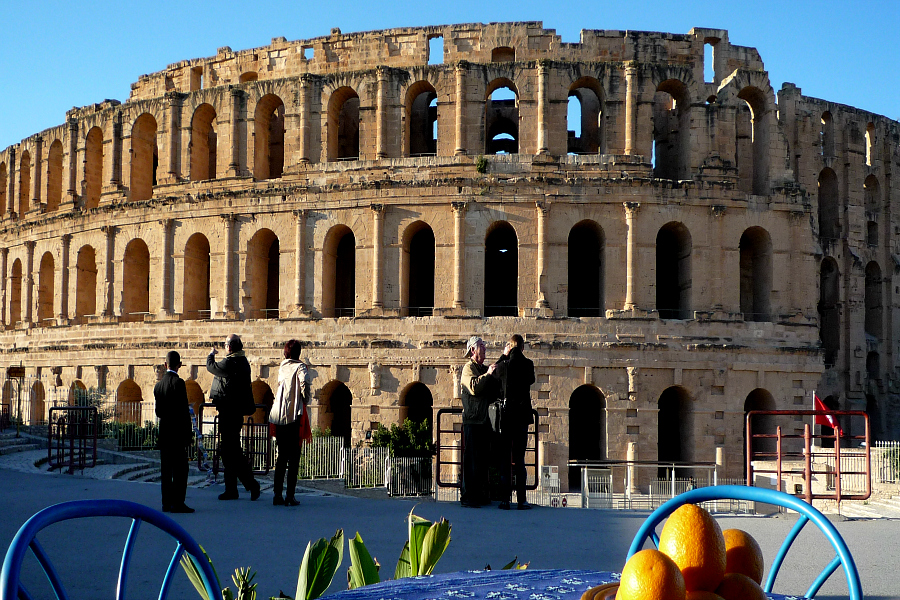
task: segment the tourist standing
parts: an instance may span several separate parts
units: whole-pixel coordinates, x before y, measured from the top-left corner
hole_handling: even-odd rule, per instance
[[[527,442],[528,427],[533,421],[530,388],[535,381],[534,363],[523,354],[524,340],[520,334],[514,334],[510,338],[498,363],[504,366],[501,370],[505,396],[500,441],[501,456],[500,471],[502,500],[498,508],[506,510],[510,509],[511,491],[510,473],[512,471],[516,481],[516,494],[519,511],[532,508],[526,499],[526,472],[524,459]]]
[[[179,353],[174,350],[167,353],[165,364],[166,370],[154,388],[155,412],[159,419],[158,444],[160,455],[162,511],[174,513],[192,513],[196,511],[185,504],[188,470],[188,458],[187,447],[191,444],[193,432],[185,383],[177,374],[182,362]]]
[[[463,368],[461,376],[461,396],[463,407],[463,476],[461,481],[460,498],[463,507],[477,507],[490,503],[488,483],[489,444],[490,428],[488,417],[488,405],[498,398],[500,390],[499,380],[495,374],[496,365],[485,366],[486,347],[484,342],[480,337],[472,336],[467,343],[465,356],[470,359]]]
[[[284,359],[280,364],[278,376],[278,385],[269,415],[269,422],[275,425],[275,434],[277,445],[277,457],[274,478],[274,492],[273,505],[295,506],[299,504],[295,498],[299,465],[301,436],[301,419],[309,400],[306,390],[307,366],[300,361],[301,343],[295,339],[291,339],[285,345],[283,351]],[[282,492],[285,476],[287,470],[286,496],[282,497]]]

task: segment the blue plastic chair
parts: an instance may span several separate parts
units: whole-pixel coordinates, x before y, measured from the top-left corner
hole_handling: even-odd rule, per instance
[[[707,501],[733,499],[752,501],[781,506],[796,511],[800,515],[797,522],[784,541],[771,566],[763,589],[767,593],[771,592],[777,575],[792,544],[807,522],[812,521],[820,529],[836,551],[836,557],[821,571],[804,596],[812,599],[824,583],[841,564],[847,579],[850,600],[862,600],[863,596],[858,571],[853,558],[841,535],[820,511],[804,501],[780,491],[745,486],[727,485],[695,489],[679,495],[663,504],[648,517],[637,532],[629,550],[627,558],[641,550],[649,537],[658,549],[659,539],[655,531],[656,527],[681,505],[689,503],[696,504]]]
[[[82,500],[61,503],[39,511],[24,523],[14,538],[6,554],[0,574],[0,600],[34,599],[20,582],[19,575],[27,550],[31,549],[49,581],[57,600],[68,600],[68,596],[60,578],[46,553],[36,538],[37,533],[49,525],[66,520],[98,516],[131,518],[132,522],[124,547],[119,573],[116,596],[117,600],[124,600],[130,563],[137,534],[142,522],[146,522],[167,533],[176,540],[177,544],[161,585],[159,599],[163,600],[167,597],[171,581],[183,554],[187,553],[197,567],[208,598],[213,599],[221,597],[217,578],[210,563],[197,543],[184,528],[167,516],[147,506],[123,500]]]

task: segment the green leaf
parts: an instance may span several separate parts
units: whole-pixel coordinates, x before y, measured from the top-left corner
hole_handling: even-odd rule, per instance
[[[518,557],[516,556],[513,560],[501,568],[501,570],[509,570],[513,569],[517,566],[518,562]]]
[[[418,575],[426,575],[431,574],[436,564],[448,546],[450,541],[451,526],[447,520],[442,518],[439,522],[431,525],[427,531],[423,541],[420,560],[419,559]]]
[[[395,570],[394,579],[398,579],[412,576],[411,564],[410,566],[409,542],[407,540],[402,550]]]
[[[197,560],[191,555],[186,553],[181,556],[180,563],[188,578],[203,600],[218,600],[209,598],[202,580],[201,571],[199,567],[195,561]],[[216,589],[221,589],[215,568],[209,556],[201,546],[201,550],[205,558],[209,563],[217,580],[210,582]]]
[[[358,532],[355,537],[348,540],[348,547],[351,565],[348,571],[349,589],[353,589],[379,582],[380,580],[377,566],[364,544],[362,539]]]
[[[409,549],[409,558],[411,574],[414,575],[421,574],[420,563],[424,539],[431,525],[431,522],[414,514],[411,509],[408,517],[409,529],[409,539],[408,543]]]
[[[309,543],[303,557],[298,578],[297,590],[295,596],[296,600],[313,600],[321,596],[329,587],[337,570],[341,566],[343,555],[343,530],[339,529],[328,543],[321,537],[315,544]]]

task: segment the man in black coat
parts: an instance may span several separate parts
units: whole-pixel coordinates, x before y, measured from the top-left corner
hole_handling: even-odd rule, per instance
[[[181,365],[180,354],[175,351],[169,351],[166,358],[166,371],[154,387],[155,411],[159,421],[158,447],[160,451],[162,508],[163,512],[181,513],[192,513],[195,511],[185,504],[188,470],[188,460],[187,447],[191,444],[193,432],[185,383],[176,373]]]
[[[244,417],[254,412],[254,404],[252,395],[249,363],[243,351],[243,347],[239,336],[232,334],[225,339],[226,357],[217,363],[214,358],[217,352],[214,348],[207,357],[206,369],[216,377],[209,394],[218,414],[219,442],[219,453],[224,464],[225,491],[218,496],[219,500],[233,500],[238,498],[237,480],[240,480],[246,490],[250,492],[250,500],[257,500],[260,495],[260,485],[255,479],[241,447],[240,436],[244,421]]]
[[[501,378],[504,383],[505,401],[502,420],[500,473],[501,477],[501,502],[498,508],[509,509],[511,497],[510,472],[512,464],[516,481],[516,493],[519,511],[532,508],[526,499],[526,471],[524,460],[527,441],[528,426],[533,422],[530,388],[535,381],[534,363],[523,354],[524,340],[520,334],[514,334],[510,338],[498,363],[501,368]]]

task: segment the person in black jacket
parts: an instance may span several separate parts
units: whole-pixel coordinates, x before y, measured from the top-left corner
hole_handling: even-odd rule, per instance
[[[504,385],[505,401],[502,420],[502,427],[500,443],[501,453],[500,471],[501,477],[501,502],[498,508],[506,510],[510,509],[511,492],[510,477],[511,465],[513,466],[516,483],[516,493],[519,511],[532,508],[526,499],[526,473],[524,458],[526,448],[528,427],[533,421],[530,388],[535,381],[534,363],[523,354],[524,340],[520,334],[514,334],[510,338],[498,363]]]
[[[218,412],[219,443],[219,453],[224,464],[225,491],[218,496],[219,500],[233,500],[238,498],[237,480],[240,480],[246,490],[250,492],[252,501],[260,497],[260,485],[255,479],[241,447],[240,436],[245,416],[253,413],[254,407],[252,395],[249,363],[243,351],[243,345],[238,335],[232,334],[225,339],[226,357],[217,363],[214,358],[217,352],[215,347],[207,357],[206,368],[215,378],[209,395]]]
[[[193,513],[194,509],[187,506],[185,502],[188,472],[188,459],[187,448],[191,443],[193,434],[185,383],[177,374],[181,361],[179,353],[171,350],[166,357],[166,371],[154,387],[155,411],[159,421],[158,446],[160,451],[162,508],[163,512],[181,513]]]

